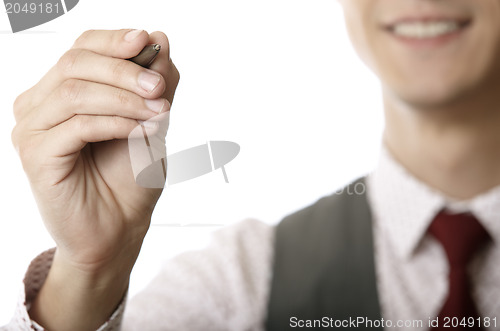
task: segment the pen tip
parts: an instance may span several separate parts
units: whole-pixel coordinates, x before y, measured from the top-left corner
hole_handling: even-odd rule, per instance
[[[155,44],[153,48],[154,48],[155,51],[160,51],[161,49],[161,45],[157,44]]]

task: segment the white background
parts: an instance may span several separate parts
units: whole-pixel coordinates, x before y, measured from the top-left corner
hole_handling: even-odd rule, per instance
[[[377,158],[383,126],[382,108],[378,82],[357,57],[348,41],[340,6],[333,0],[211,0],[141,0],[82,0],[75,8],[63,17],[23,33],[12,34],[4,8],[0,5],[0,153],[2,182],[0,201],[0,325],[7,323],[13,312],[25,270],[33,256],[54,245],[44,228],[20,162],[10,140],[10,134],[15,123],[12,112],[12,104],[16,96],[36,83],[85,29],[135,28],[166,31],[171,43],[171,56],[182,75],[172,110],[170,129],[167,139],[167,150],[169,154],[213,140],[230,140],[241,145],[241,153],[226,168],[230,183],[226,185],[220,170],[200,178],[166,188],[158,204],[151,227],[132,276],[131,294],[141,289],[156,272],[164,260],[184,250],[200,248],[209,240],[210,233],[221,227],[167,226],[161,224],[217,223],[231,224],[249,216],[271,223],[331,192],[373,168]]]

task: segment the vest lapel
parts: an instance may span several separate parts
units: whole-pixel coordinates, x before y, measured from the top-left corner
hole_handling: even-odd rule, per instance
[[[276,230],[275,253],[273,271],[266,329],[279,331],[293,329],[293,316],[297,320],[318,320],[330,322],[330,318],[341,321],[350,321],[362,318],[373,321],[379,321],[381,316],[376,285],[371,215],[366,196],[365,182],[363,178],[356,181],[341,191],[322,199],[310,206],[284,218]],[[364,324],[357,326],[365,330],[377,329]]]

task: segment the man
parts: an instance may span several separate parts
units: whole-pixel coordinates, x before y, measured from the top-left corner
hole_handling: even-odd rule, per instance
[[[496,0],[358,0],[342,0],[350,37],[361,57],[379,77],[383,88],[386,123],[381,161],[374,173],[352,185],[366,185],[366,194],[339,193],[287,218],[275,228],[250,220],[220,232],[206,251],[186,254],[169,263],[147,289],[127,303],[122,325],[124,330],[279,330],[298,327],[339,327],[417,329],[448,326],[499,329],[500,307],[500,249],[496,244],[500,239],[500,122],[499,102],[500,70],[500,2]],[[168,50],[168,42],[164,34],[125,30],[86,32],[39,83],[16,100],[15,111],[17,123],[13,135],[44,220],[58,247],[40,256],[32,264],[26,278],[26,304],[22,301],[10,327],[26,330],[36,323],[50,330],[112,330],[121,323],[130,272],[138,254],[160,191],[136,187],[128,161],[126,137],[139,120],[148,120],[171,103],[179,76],[167,53],[163,53],[148,71],[123,60],[136,54],[148,43],[158,43]]]

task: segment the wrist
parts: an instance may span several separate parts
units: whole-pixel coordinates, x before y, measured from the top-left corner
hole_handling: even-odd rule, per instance
[[[79,236],[75,234],[61,240],[56,239],[57,247],[54,259],[56,264],[63,270],[67,270],[85,280],[92,281],[99,279],[113,278],[115,277],[122,278],[123,275],[130,273],[140,252],[147,229],[142,226],[132,225],[120,220],[118,224],[112,224],[98,233],[85,234],[85,237]]]
[[[118,258],[110,263],[101,264],[100,262],[93,265],[83,265],[67,259],[58,248],[55,253],[53,263],[49,275],[54,281],[63,282],[68,279],[71,279],[72,286],[76,289],[83,291],[89,291],[96,292],[101,289],[120,288],[124,291],[128,285],[129,276],[134,262],[124,261]]]
[[[130,272],[112,267],[96,270],[82,269],[67,261],[56,251],[53,262],[44,284],[31,304],[29,312],[31,318],[46,329],[55,330],[63,329],[80,330],[97,329],[110,318],[121,302],[128,288]]]

